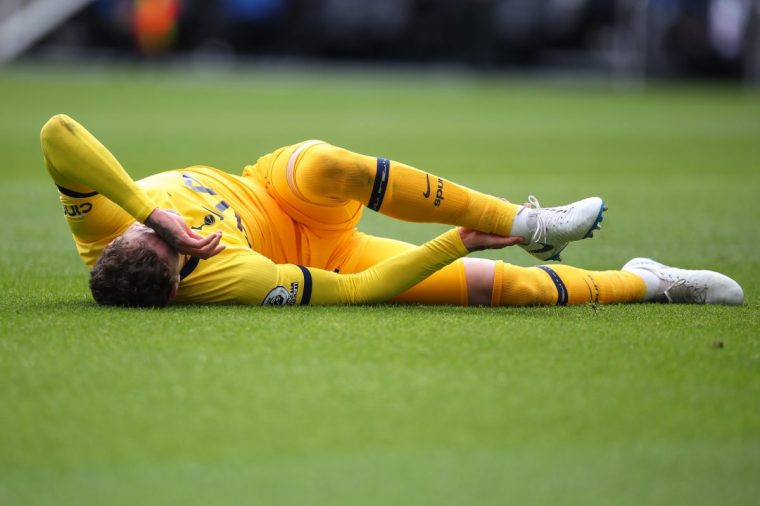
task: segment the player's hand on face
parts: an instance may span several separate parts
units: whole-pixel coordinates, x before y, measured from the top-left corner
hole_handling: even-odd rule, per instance
[[[204,237],[194,232],[177,213],[171,210],[163,210],[157,207],[144,223],[152,229],[165,240],[168,244],[181,253],[204,259],[210,258],[223,250],[225,246],[220,244],[221,232],[217,232]]]
[[[471,252],[487,249],[501,249],[508,246],[519,244],[523,242],[523,238],[518,236],[502,236],[495,234],[486,233],[463,227],[458,227],[459,234],[466,248]]]

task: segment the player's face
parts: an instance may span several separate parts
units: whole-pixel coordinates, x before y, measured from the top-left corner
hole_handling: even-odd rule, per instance
[[[174,272],[179,273],[180,265],[180,254],[165,241],[152,229],[138,222],[136,222],[123,233],[124,238],[129,241],[136,240],[155,251],[159,258],[167,264]]]

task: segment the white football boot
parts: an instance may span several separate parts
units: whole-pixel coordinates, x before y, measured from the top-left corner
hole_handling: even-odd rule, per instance
[[[519,245],[532,255],[543,261],[557,260],[561,262],[560,253],[570,242],[593,237],[593,231],[601,228],[600,224],[603,219],[603,213],[608,208],[600,197],[591,197],[565,206],[542,208],[536,198],[531,194],[528,204],[521,209],[514,221],[511,235],[524,237],[527,243]]]
[[[657,302],[699,304],[718,304],[741,305],[744,300],[743,290],[737,282],[725,275],[710,270],[690,270],[671,267],[660,263],[648,258],[634,258],[625,264],[621,270],[645,277],[647,272],[652,274],[660,281],[658,285],[652,288],[648,282],[648,290],[649,300]]]

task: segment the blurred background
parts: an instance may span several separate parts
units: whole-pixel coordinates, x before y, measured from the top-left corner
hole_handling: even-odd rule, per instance
[[[189,59],[228,63],[252,61],[373,61],[398,64],[435,64],[491,71],[548,71],[626,79],[657,79],[690,78],[732,80],[753,83],[760,81],[760,0],[285,0],[0,0],[0,65],[21,57],[44,59]]]

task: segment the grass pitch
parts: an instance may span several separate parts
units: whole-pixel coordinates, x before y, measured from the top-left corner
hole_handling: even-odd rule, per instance
[[[731,88],[685,87],[621,90],[458,76],[269,70],[219,75],[188,71],[161,72],[121,69],[50,70],[20,67],[0,73],[0,142],[4,232],[0,250],[0,504],[414,504],[751,504],[760,496],[760,398],[759,281],[760,95]],[[567,263],[590,268],[618,268],[632,256],[646,255],[685,267],[711,267],[735,277],[746,289],[747,305],[733,308],[648,305],[558,308],[355,307],[343,308],[177,307],[148,311],[97,308],[87,292],[85,269],[77,258],[39,154],[38,131],[48,116],[63,111],[82,121],[113,150],[134,177],[197,163],[234,171],[280,145],[318,137],[363,153],[391,157],[518,202],[533,192],[548,206],[600,193],[611,207],[598,238],[571,246],[564,255]],[[361,227],[369,232],[421,243],[445,227],[399,223],[367,212]],[[523,252],[512,249],[488,255],[524,265],[533,263]]]

